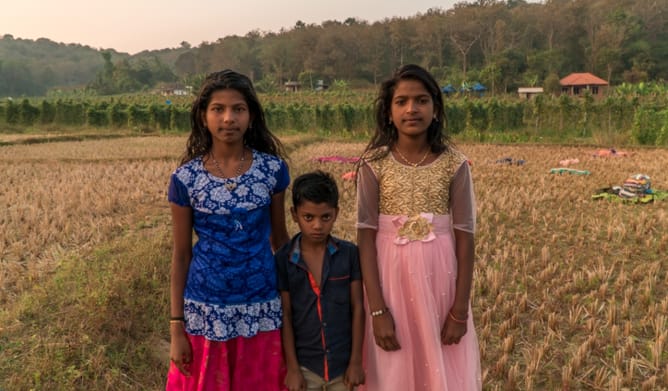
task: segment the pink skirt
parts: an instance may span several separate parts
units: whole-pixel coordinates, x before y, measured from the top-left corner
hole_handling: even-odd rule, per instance
[[[193,354],[193,360],[190,370],[191,376],[185,377],[171,362],[166,387],[166,391],[244,391],[248,390],[269,391],[282,391],[286,390],[284,383],[286,372],[282,351],[280,330],[262,332],[251,338],[238,337],[224,342],[210,341],[201,336],[189,336]]]
[[[397,228],[393,222],[397,216],[380,215],[376,247],[377,247],[379,275],[385,301],[394,318],[396,333],[401,349],[389,353],[376,345],[373,334],[371,317],[367,316],[367,328],[364,353],[367,372],[366,383],[360,390],[375,391],[457,391],[480,390],[482,386],[479,348],[470,308],[466,334],[457,345],[445,345],[441,343],[440,333],[455,297],[457,266],[453,234],[449,216],[435,215],[432,222],[436,238],[430,241],[411,241],[405,244],[396,244]]]

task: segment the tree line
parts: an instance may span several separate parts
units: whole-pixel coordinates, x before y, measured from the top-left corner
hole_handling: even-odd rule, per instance
[[[353,87],[375,85],[403,63],[418,63],[432,71],[439,81],[457,86],[463,82],[480,81],[494,93],[514,92],[518,86],[542,86],[552,89],[558,88],[558,80],[572,72],[591,72],[613,84],[668,80],[668,2],[652,0],[548,0],[538,3],[529,3],[523,0],[477,0],[459,3],[449,9],[432,8],[412,16],[389,18],[372,23],[352,17],[343,21],[331,20],[316,25],[297,21],[294,26],[275,32],[252,31],[243,36],[228,36],[193,47],[185,41],[177,48],[146,52],[131,56],[111,51],[98,50],[97,71],[78,86],[100,94],[135,91],[150,88],[161,82],[179,82],[196,85],[203,74],[224,68],[232,68],[249,75],[261,91],[279,91],[286,81],[300,81],[305,88],[314,87],[319,79],[331,84],[342,81]],[[7,69],[17,72],[6,60],[0,60],[0,94],[29,94],[37,90],[8,87]],[[45,86],[54,86],[58,72],[43,72],[39,77],[23,78],[37,80]],[[0,53],[6,37],[0,41]]]

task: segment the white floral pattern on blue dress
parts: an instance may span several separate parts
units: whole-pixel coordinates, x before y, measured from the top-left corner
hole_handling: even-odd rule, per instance
[[[210,340],[224,341],[241,336],[250,338],[260,332],[276,330],[281,327],[282,316],[280,299],[276,284],[276,271],[269,240],[271,228],[270,207],[272,196],[285,190],[290,182],[287,165],[278,157],[253,150],[253,160],[250,168],[238,178],[223,179],[213,175],[204,168],[202,158],[195,158],[175,170],[169,184],[168,200],[178,205],[191,207],[193,211],[193,227],[198,239],[193,248],[193,253],[184,294],[184,315],[186,319],[186,331],[193,335],[201,335]],[[224,184],[234,180],[237,186],[230,191]]]

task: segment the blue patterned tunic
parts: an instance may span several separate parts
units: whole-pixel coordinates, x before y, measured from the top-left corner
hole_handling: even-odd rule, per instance
[[[271,231],[270,208],[272,196],[285,190],[290,180],[287,165],[278,157],[253,150],[253,161],[247,172],[234,179],[238,185],[231,191],[225,187],[226,180],[210,174],[204,167],[202,158],[198,157],[177,168],[171,176],[168,195],[169,202],[193,208],[193,227],[198,239],[194,246],[184,294],[184,315],[186,319],[186,331],[193,335],[201,335],[210,340],[224,341],[241,336],[250,338],[260,332],[280,329],[282,317],[280,299],[276,284],[276,271],[269,239]]]

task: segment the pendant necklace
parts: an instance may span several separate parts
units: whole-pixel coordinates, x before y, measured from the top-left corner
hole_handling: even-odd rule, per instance
[[[410,162],[399,150],[399,149],[395,147],[395,150],[404,162],[410,166],[414,167],[418,167],[419,166],[424,162],[431,151],[430,147],[424,155],[420,160],[419,162],[415,163]]]
[[[231,192],[233,190],[237,187],[237,182],[232,178],[226,177],[224,173],[219,164],[215,158],[212,152],[210,152],[210,156],[213,163],[219,175],[224,181],[224,186],[227,190]],[[236,177],[239,177],[241,175],[241,171],[243,167],[245,159],[245,147],[241,156],[240,161],[236,169]]]

